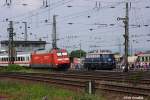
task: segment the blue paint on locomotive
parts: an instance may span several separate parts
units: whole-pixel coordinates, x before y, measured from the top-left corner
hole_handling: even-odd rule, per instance
[[[84,68],[92,70],[98,69],[96,70],[104,70],[102,69],[110,70],[114,69],[116,67],[114,55],[112,54],[88,54],[85,59],[84,62]]]

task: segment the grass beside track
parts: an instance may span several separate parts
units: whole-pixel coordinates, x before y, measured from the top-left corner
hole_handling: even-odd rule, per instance
[[[41,72],[45,73],[48,73],[52,71],[51,69],[33,69],[24,67],[17,65],[13,64],[15,65],[4,66],[6,67],[0,67],[0,72],[20,72],[33,73],[43,73]]]
[[[24,82],[16,81],[8,79],[2,79],[4,80],[0,80],[0,100],[1,100],[1,97],[6,97],[7,99],[5,100],[43,100],[44,97],[47,97],[48,99],[49,100],[106,100],[101,96],[89,95],[82,93],[77,93],[67,90],[61,89],[57,87],[52,86],[47,84],[40,83],[36,83]]]

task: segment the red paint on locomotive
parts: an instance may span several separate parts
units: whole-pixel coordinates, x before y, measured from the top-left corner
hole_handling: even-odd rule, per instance
[[[60,67],[65,68],[69,68],[70,64],[70,61],[66,50],[65,49],[57,50],[59,49],[54,49],[49,53],[39,53],[39,54],[37,53],[33,53],[31,56],[31,67],[42,67],[40,68],[44,67],[57,68],[62,68]]]
[[[30,66],[32,68],[61,68],[68,69],[70,66],[70,62],[68,54],[66,50],[64,49],[55,49],[51,50],[51,52],[43,53],[37,53],[35,52],[31,54],[30,53],[26,54],[26,53],[17,54],[17,58],[16,56],[15,59],[14,63],[19,65],[28,67]],[[9,61],[8,60],[8,55],[0,55],[0,66],[8,66]]]

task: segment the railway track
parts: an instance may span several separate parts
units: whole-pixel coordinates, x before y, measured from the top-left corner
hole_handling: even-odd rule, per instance
[[[98,76],[92,75],[75,74],[61,73],[57,74],[59,73],[42,74],[44,73],[8,73],[6,74],[14,75],[18,74],[26,76],[30,75],[34,76],[38,77],[36,76],[41,76],[47,78],[55,77],[56,78],[61,78],[71,80],[84,80],[86,81],[93,80],[100,83],[102,81],[110,81],[122,83],[125,83],[137,85],[143,85],[150,86],[150,81],[149,77],[144,78],[144,75],[143,77],[139,76],[141,77],[134,77],[128,74],[128,76],[123,74],[118,74],[117,76],[115,75],[109,75],[109,74],[107,75],[99,74],[99,76],[97,75]],[[149,76],[148,74],[147,76]]]
[[[82,73],[81,75],[79,74],[63,73],[57,74],[59,73],[52,73],[48,74],[38,73],[2,73],[1,72],[0,77],[4,77],[27,80],[33,81],[44,82],[52,84],[64,86],[83,91],[86,88],[89,81],[94,81],[94,90],[111,91],[115,92],[126,93],[135,95],[150,96],[150,81],[146,76],[146,79],[142,78],[140,80],[136,81],[136,86],[134,81],[130,79],[127,79],[127,75],[121,74],[120,73],[119,78],[116,73],[111,76],[112,73],[107,75],[103,73],[99,74],[99,76],[92,75],[87,75]]]
[[[50,83],[50,84],[67,86],[72,87],[72,88],[75,87],[79,89],[83,89],[81,88],[85,87],[85,81],[70,80],[60,78],[56,77],[47,77],[38,75],[26,74],[22,74],[15,73],[11,74],[1,74],[0,77],[4,77],[16,79],[23,80],[33,81],[38,82]]]
[[[102,82],[98,88],[102,90],[111,91],[117,92],[121,93],[119,92],[123,93],[136,95],[145,96],[150,96],[150,88],[146,87],[135,86],[126,84],[122,84],[118,83],[117,84],[114,82],[103,82],[103,84]]]
[[[8,73],[6,74],[16,75],[14,74],[26,75],[41,76],[46,77],[44,78],[48,77],[46,78],[53,77],[64,78],[73,79],[71,78],[78,80],[76,79],[81,80],[88,80],[103,81],[111,81],[120,82],[133,83],[137,82],[136,84],[150,85],[150,73],[147,73],[145,77],[145,75],[143,76],[134,76],[134,74],[132,73],[127,74],[123,73],[102,73],[92,74],[92,72],[88,72],[80,74],[78,72],[77,74],[73,73],[74,74],[70,73],[60,73],[56,72],[58,73],[51,73],[47,74],[39,73]]]

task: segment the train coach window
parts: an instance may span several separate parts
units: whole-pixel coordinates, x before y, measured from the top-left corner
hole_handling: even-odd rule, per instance
[[[1,61],[3,61],[1,57],[0,60]]]
[[[26,60],[29,61],[29,57],[26,57]]]
[[[4,61],[6,61],[6,58],[4,58]]]
[[[5,61],[4,57],[3,59],[2,57],[2,61]]]
[[[3,61],[3,58],[1,58],[0,61]]]
[[[8,58],[5,58],[5,61],[8,61]]]
[[[24,61],[25,60],[24,57],[21,57],[21,61]]]
[[[7,58],[3,58],[5,59],[6,62],[7,60]]]
[[[148,61],[150,61],[150,57],[148,57]]]
[[[17,61],[20,61],[21,58],[19,57],[18,56]]]
[[[4,61],[8,61],[8,58],[4,58]]]
[[[20,57],[20,61],[22,61],[22,57]]]
[[[144,61],[144,57],[142,57],[142,61]]]
[[[142,61],[142,57],[139,57],[139,61],[141,62]]]
[[[1,60],[2,61],[4,61],[3,57]]]
[[[145,57],[145,61],[147,62],[148,61],[148,57]]]
[[[16,57],[16,61],[19,61],[20,57]]]
[[[8,58],[4,58],[4,61],[8,61]]]

